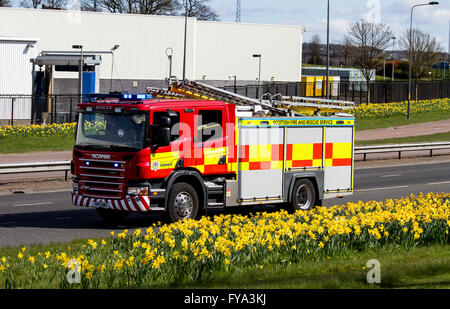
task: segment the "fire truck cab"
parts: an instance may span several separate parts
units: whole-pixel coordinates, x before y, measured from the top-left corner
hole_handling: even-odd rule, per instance
[[[96,208],[99,215],[108,220],[121,220],[131,212],[151,213],[157,211],[165,212],[172,221],[195,218],[204,210],[252,205],[273,204],[289,204],[293,210],[308,210],[321,203],[323,199],[347,195],[353,193],[353,159],[354,117],[348,114],[328,116],[271,115],[253,106],[251,111],[247,105],[240,109],[235,103],[226,103],[209,98],[192,100],[187,98],[165,99],[150,95],[124,95],[119,98],[106,95],[77,105],[79,114],[72,164],[73,184],[72,201],[74,205]]]

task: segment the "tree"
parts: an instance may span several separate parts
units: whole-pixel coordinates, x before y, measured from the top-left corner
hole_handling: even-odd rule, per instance
[[[350,36],[345,36],[341,43],[340,43],[338,52],[340,57],[343,58],[343,64],[344,66],[348,66],[350,61],[351,51],[352,47],[350,38],[348,37]]]
[[[412,34],[412,74],[416,80],[419,79],[426,74],[432,65],[439,61],[440,61],[443,50],[441,46],[436,39],[431,37],[430,34],[424,32],[419,29],[413,29]],[[411,46],[410,39],[410,30],[407,30],[404,34],[402,38],[400,43],[403,48],[409,51]]]
[[[82,11],[89,11],[96,12],[100,12],[102,9],[99,3],[101,1],[97,0],[82,0],[81,3],[81,7],[80,7]]]
[[[182,6],[185,10],[179,15],[185,15],[186,3],[187,5],[187,16],[190,17],[195,17],[200,20],[218,21],[218,16],[216,12],[212,9],[206,4],[211,0],[178,0],[183,2]]]
[[[383,67],[383,61],[384,51],[389,45],[392,35],[390,27],[380,23],[369,22],[361,19],[361,22],[357,22],[352,24],[348,32],[350,41],[349,41],[351,48],[351,57],[354,65],[360,69],[364,78],[365,78],[367,89],[367,99],[370,103],[370,82],[376,71]]]
[[[0,0],[0,7],[9,7],[10,5],[10,4],[9,0]]]
[[[308,60],[309,64],[313,64],[322,65],[323,63],[322,57],[320,55],[321,38],[320,37],[318,34],[314,34],[312,38],[310,44],[311,57],[309,61]]]
[[[38,6],[42,4],[43,1],[41,0],[24,0],[20,3],[20,7],[29,8],[38,8]]]
[[[176,11],[179,7],[178,1],[174,0],[85,0],[87,3],[83,6],[86,8],[94,8],[94,1],[96,1],[96,6],[103,8],[110,12],[115,13],[143,14],[156,15],[175,15]]]
[[[60,9],[66,7],[67,3],[67,0],[45,0],[45,1],[42,6],[42,8],[49,9]]]

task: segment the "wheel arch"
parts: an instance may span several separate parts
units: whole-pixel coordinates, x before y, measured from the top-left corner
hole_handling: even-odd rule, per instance
[[[206,195],[206,189],[202,178],[199,173],[193,170],[176,170],[167,179],[165,188],[167,193],[166,197],[168,197],[172,186],[177,183],[181,183],[183,182],[192,185],[197,193],[199,201],[199,208],[202,209],[205,207]],[[169,198],[166,198],[164,202],[164,210],[167,211],[168,209],[168,202]]]
[[[293,174],[291,178],[287,187],[287,202],[292,202],[292,192],[297,181],[303,179],[307,179],[311,181],[313,183],[316,194],[316,201],[318,202],[323,200],[324,195],[323,191],[324,183],[324,176],[323,171],[315,171],[313,172],[309,172],[299,173]]]

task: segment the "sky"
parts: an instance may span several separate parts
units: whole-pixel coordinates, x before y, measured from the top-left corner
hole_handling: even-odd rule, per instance
[[[428,3],[428,0],[336,0],[330,0],[330,43],[336,43],[342,40],[351,24],[363,18],[383,23],[390,26],[396,38],[402,37],[410,25],[410,14],[412,6],[417,4]],[[326,43],[327,0],[278,0],[274,1],[260,0],[241,0],[241,22],[250,23],[301,25],[307,26],[308,30],[304,35],[304,42],[309,42],[314,34],[318,34],[321,38],[322,43]],[[413,12],[413,27],[418,27],[437,39],[445,51],[448,51],[449,39],[450,0],[440,0],[440,5],[416,7]],[[210,5],[218,14],[221,21],[235,22],[236,13],[236,0],[210,0]]]

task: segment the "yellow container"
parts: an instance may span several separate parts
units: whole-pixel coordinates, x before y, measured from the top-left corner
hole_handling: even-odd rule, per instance
[[[303,76],[302,79],[301,96],[308,97],[326,97],[326,76]],[[332,76],[329,76],[329,92],[330,96],[337,96],[336,91],[333,87],[334,83],[334,79],[339,79]]]
[[[311,97],[315,96],[315,86],[317,77],[315,76],[303,76],[302,79],[302,84],[301,95],[305,97]]]

